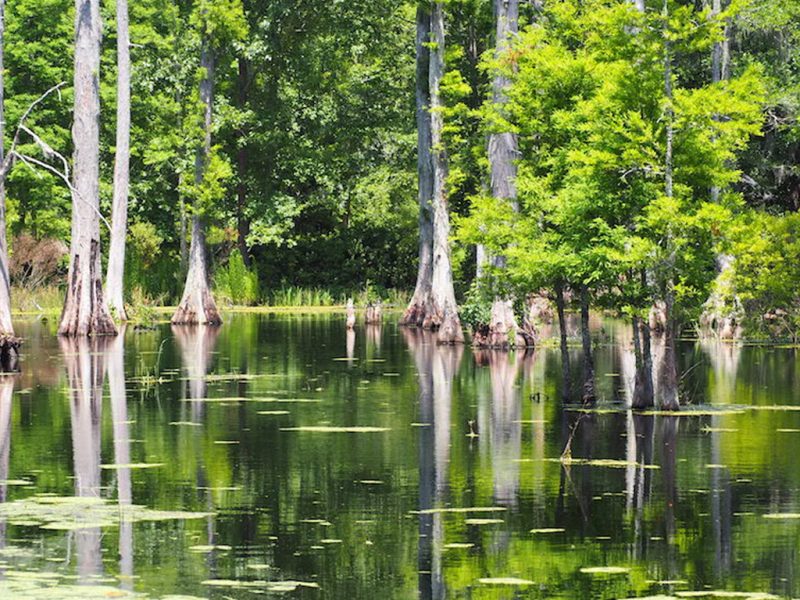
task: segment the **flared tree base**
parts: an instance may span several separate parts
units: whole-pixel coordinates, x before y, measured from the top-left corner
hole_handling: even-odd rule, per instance
[[[222,320],[215,303],[209,291],[206,290],[200,293],[200,300],[184,300],[173,315],[171,322],[174,325],[201,325],[218,326],[222,325]]]
[[[524,323],[523,327],[519,327],[510,301],[498,299],[494,301],[491,311],[490,324],[478,327],[474,333],[472,343],[473,347],[484,349],[509,350],[516,348],[534,348],[536,340],[536,333],[532,325],[528,322]]]

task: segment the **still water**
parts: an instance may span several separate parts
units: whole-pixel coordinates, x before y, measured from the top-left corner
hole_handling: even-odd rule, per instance
[[[431,336],[387,324],[347,333],[339,315],[228,315],[223,328],[130,330],[116,340],[73,343],[53,337],[54,323],[31,322],[18,326],[26,341],[22,375],[0,380],[0,598],[246,598],[286,596],[304,598],[557,598],[704,597],[698,592],[740,592],[742,597],[800,597],[800,364],[796,348],[722,345],[685,340],[682,345],[683,387],[696,406],[691,416],[635,415],[624,409],[634,373],[625,326],[607,320],[596,325],[599,404],[596,412],[565,411],[560,402],[561,358],[552,339],[530,354],[475,353],[469,348],[437,347]],[[569,441],[572,462],[558,460]]]

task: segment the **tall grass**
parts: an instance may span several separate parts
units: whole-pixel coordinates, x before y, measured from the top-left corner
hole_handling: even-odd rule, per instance
[[[255,271],[247,268],[239,251],[235,250],[229,258],[227,265],[218,269],[215,275],[215,294],[218,300],[231,305],[249,306],[257,303],[259,296],[258,278]]]
[[[333,306],[339,304],[333,294],[328,290],[321,288],[306,288],[295,286],[286,286],[269,292],[267,299],[267,305],[275,307],[302,307]]]
[[[264,299],[267,306],[274,307],[317,307],[344,306],[349,298],[352,298],[356,306],[365,306],[370,302],[381,301],[384,305],[392,307],[403,307],[407,305],[410,298],[410,292],[395,289],[377,290],[369,287],[353,292],[341,290],[334,291],[329,289],[317,287],[310,288],[295,286],[284,286],[268,293]]]
[[[63,307],[64,297],[64,291],[57,286],[53,285],[46,285],[37,287],[17,286],[13,286],[11,290],[11,298],[12,312],[17,313],[46,314],[59,314]]]
[[[250,280],[250,272],[245,269],[242,273],[234,273],[232,288],[228,279],[229,273],[223,275],[223,285],[220,285],[220,272],[216,276],[215,295],[217,300],[232,306],[263,306],[283,308],[300,307],[325,307],[344,306],[348,298],[352,298],[356,306],[364,306],[379,299],[385,307],[404,308],[410,299],[410,293],[406,290],[365,288],[357,291],[335,290],[319,287],[283,286],[273,290],[265,291],[259,298]],[[34,288],[12,287],[12,309],[15,313],[40,314],[58,314],[63,309],[64,291],[55,285]],[[168,302],[166,295],[152,296],[139,286],[135,286],[130,290],[127,302],[129,319],[136,322],[152,320],[152,311]],[[234,271],[240,268],[235,266]]]

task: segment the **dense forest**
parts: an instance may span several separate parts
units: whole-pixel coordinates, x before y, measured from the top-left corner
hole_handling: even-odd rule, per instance
[[[220,322],[219,305],[333,303],[357,294],[358,301],[409,302],[403,323],[439,329],[441,341],[462,342],[465,328],[478,346],[534,345],[538,320],[580,308],[587,371],[591,371],[590,307],[630,319],[646,397],[652,336],[659,336],[669,350],[681,333],[694,328],[724,338],[755,337],[796,338],[800,327],[800,186],[797,114],[800,109],[800,1],[447,0],[442,2],[189,0],[183,1],[16,0],[5,4],[3,19],[4,163],[4,305],[22,307],[17,296],[39,307],[48,294],[63,303],[62,334],[114,332],[114,321],[149,304],[179,305],[173,323]],[[666,352],[665,375],[675,377],[674,352]],[[585,400],[594,396],[590,376],[583,389]],[[13,332],[8,309],[1,327]]]

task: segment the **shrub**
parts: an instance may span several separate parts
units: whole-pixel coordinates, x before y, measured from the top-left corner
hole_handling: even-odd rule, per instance
[[[15,285],[31,289],[54,283],[62,277],[66,272],[69,249],[67,245],[60,240],[51,238],[38,239],[28,234],[22,234],[12,239],[9,268],[11,281]]]
[[[215,276],[216,294],[222,300],[235,305],[252,305],[256,303],[259,295],[257,274],[246,267],[240,252],[237,248],[231,254],[226,265],[218,270]]]

